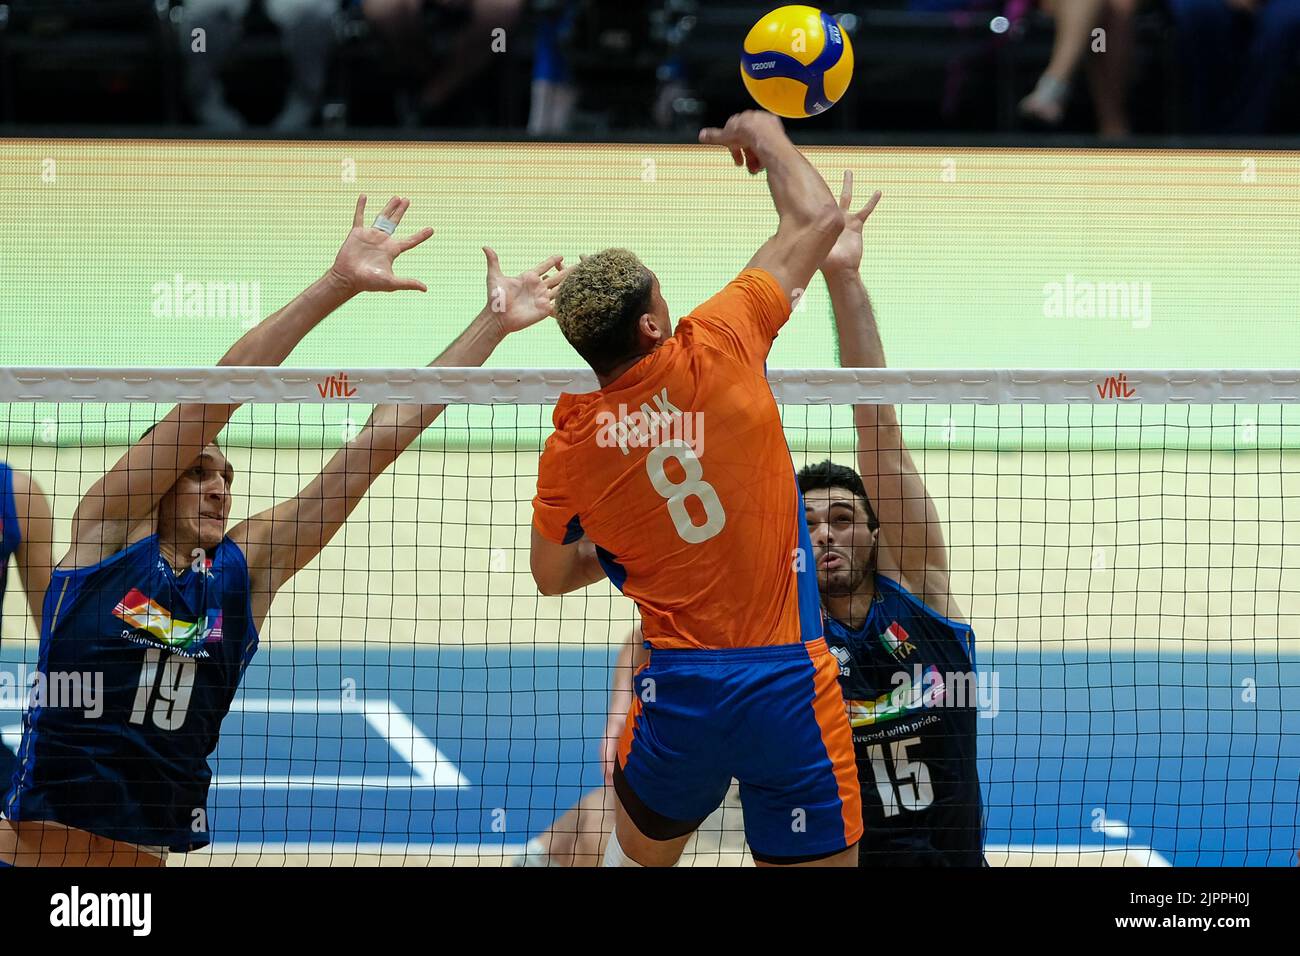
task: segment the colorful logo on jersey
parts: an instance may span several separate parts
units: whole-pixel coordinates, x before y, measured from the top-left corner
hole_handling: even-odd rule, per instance
[[[206,657],[205,644],[220,642],[223,638],[223,612],[219,609],[208,610],[203,621],[189,622],[175,619],[168,610],[133,587],[114,608],[113,613],[135,631],[124,631],[122,636],[135,643],[162,648],[187,657]]]
[[[872,725],[897,718],[920,709],[943,706],[946,690],[943,675],[935,665],[929,665],[925,670],[920,683],[915,683],[904,674],[902,682],[891,691],[871,701],[847,700],[846,706],[851,726],[855,728]]]
[[[900,659],[905,658],[917,648],[910,642],[908,633],[899,623],[895,621],[881,633],[881,639],[891,654]]]

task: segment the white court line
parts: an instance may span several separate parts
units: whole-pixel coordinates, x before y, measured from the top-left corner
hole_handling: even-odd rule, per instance
[[[234,841],[230,842],[215,842],[204,848],[203,852],[277,855],[281,854],[294,855],[329,854],[346,855],[465,857],[486,854],[516,855],[526,852],[527,844],[433,843],[359,842],[291,842],[287,843]]]
[[[478,843],[310,842],[290,843],[236,841],[230,842],[214,842],[204,851],[219,854],[242,854],[311,856],[320,855],[354,856],[464,858],[487,856],[517,856],[526,852],[527,844],[484,844]],[[1142,865],[1150,867],[1172,867],[1171,863],[1153,848],[1134,846],[1125,847],[1084,845],[1014,844],[990,844],[985,846],[985,854],[995,856],[1012,853],[1046,857],[1060,855],[1089,856],[1126,854],[1142,861]]]
[[[1034,856],[1064,853],[1083,856],[1120,855],[1132,856],[1143,861],[1143,866],[1154,867],[1173,867],[1171,863],[1152,847],[1131,845],[1050,845],[1026,844],[1008,844],[1006,845],[986,845],[984,853],[1016,853]]]
[[[365,719],[376,732],[413,767],[417,778],[423,781],[422,787],[465,789],[470,787],[470,782],[415,725],[406,715],[389,700],[385,699],[383,704],[368,701],[364,703]]]
[[[332,776],[314,775],[252,775],[238,774],[214,776],[211,787],[260,787],[270,789],[324,788],[351,788],[468,789],[472,784],[420,729],[389,699],[357,701],[314,698],[240,698],[232,702],[231,710],[243,713],[332,713],[360,715],[413,769],[413,776],[371,775]]]
[[[1131,830],[1124,821],[1119,819],[1105,818],[1101,824],[1099,830],[1105,837],[1117,839],[1126,839],[1132,835]]]

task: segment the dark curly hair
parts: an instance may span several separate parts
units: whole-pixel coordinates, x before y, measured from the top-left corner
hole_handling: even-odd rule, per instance
[[[807,465],[798,472],[797,480],[801,493],[806,495],[809,491],[830,488],[841,488],[849,491],[861,499],[868,517],[868,527],[873,531],[879,528],[879,522],[860,475],[851,468],[836,464],[829,460],[825,460],[819,463]]]

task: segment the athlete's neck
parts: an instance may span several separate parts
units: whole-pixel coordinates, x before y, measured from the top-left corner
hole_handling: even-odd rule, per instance
[[[654,349],[652,348],[646,351],[636,354],[611,367],[609,371],[596,373],[598,384],[603,389],[616,381],[629,370],[645,358],[653,353]]]
[[[195,550],[202,550],[197,541],[187,544],[159,539],[159,553],[177,575],[193,565]]]
[[[862,627],[868,617],[875,594],[875,575],[873,571],[866,574],[860,586],[850,594],[832,595],[824,595],[822,601],[827,614],[851,630],[856,631]]]

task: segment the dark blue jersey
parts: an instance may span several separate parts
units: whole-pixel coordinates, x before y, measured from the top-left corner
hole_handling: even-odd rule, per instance
[[[27,710],[15,784],[6,797],[3,809],[11,820],[50,820],[117,840],[184,851],[208,844],[206,800],[211,774],[207,759],[216,746],[220,726],[258,641],[251,614],[249,574],[242,550],[226,537],[202,569],[187,568],[178,576],[161,555],[155,534],[88,568],[55,571],[45,599],[38,668],[47,692]]]
[[[877,573],[875,596],[864,625],[855,632],[827,616],[826,641],[841,665],[840,680],[849,711],[861,785],[865,832],[859,851],[860,865],[982,866],[983,862],[982,804],[978,778],[976,741],[977,695],[972,628],[943,617],[891,579]]]
[[[9,561],[21,542],[21,531],[18,521],[12,486],[13,471],[6,463],[0,461],[0,616],[2,616],[3,599],[6,587]],[[8,787],[15,767],[14,755],[0,740],[0,789]]]
[[[9,560],[19,546],[21,535],[13,492],[13,470],[6,464],[0,461],[0,609],[5,592]]]

